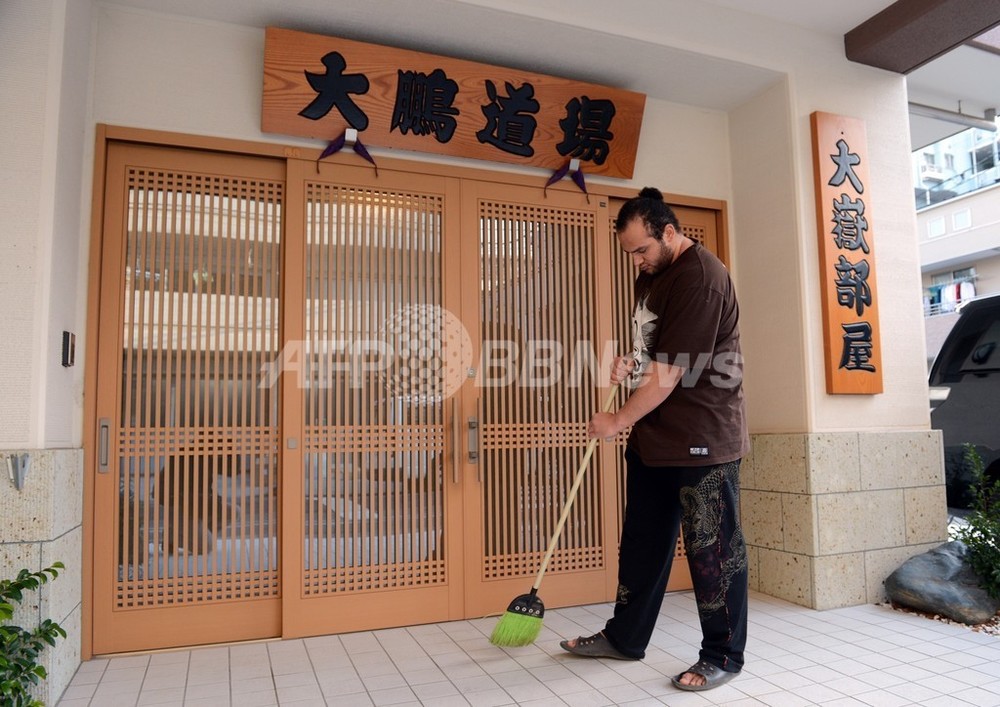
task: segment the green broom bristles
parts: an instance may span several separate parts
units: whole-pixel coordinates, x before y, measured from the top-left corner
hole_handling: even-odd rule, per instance
[[[490,642],[495,645],[505,647],[518,647],[530,645],[536,640],[542,628],[544,612],[544,606],[541,600],[536,596],[536,589],[532,589],[530,594],[522,595],[515,598],[508,607],[507,611],[502,615],[490,637]]]
[[[490,641],[494,645],[504,647],[518,647],[530,645],[536,640],[541,630],[543,621],[537,617],[505,612],[491,634]]]

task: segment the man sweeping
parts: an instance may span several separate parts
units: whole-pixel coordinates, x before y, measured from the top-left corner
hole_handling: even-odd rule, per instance
[[[619,411],[594,414],[587,427],[590,438],[609,438],[632,426],[625,455],[627,463],[626,503],[620,547],[618,589],[613,615],[599,634],[563,641],[560,646],[575,655],[633,660],[643,658],[657,620],[676,547],[679,526],[682,530],[703,634],[698,662],[672,679],[676,688],[703,691],[726,683],[743,669],[747,627],[747,556],[739,518],[739,465],[749,448],[742,383],[737,301],[729,273],[719,259],[681,232],[678,220],[657,189],[647,188],[623,205],[615,223],[618,242],[640,271],[635,283],[634,346],[631,355],[615,359],[611,376],[613,385],[624,381],[634,389]]]

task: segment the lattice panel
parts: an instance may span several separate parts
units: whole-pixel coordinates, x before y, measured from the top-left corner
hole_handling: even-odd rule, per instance
[[[587,444],[585,425],[596,406],[596,383],[587,362],[599,354],[595,345],[594,252],[595,223],[593,213],[485,200],[480,202],[481,315],[484,350],[481,420],[484,580],[533,575],[552,535]],[[548,570],[561,573],[604,566],[600,471],[595,459],[581,486]]]
[[[681,229],[683,234],[703,245],[706,243],[706,231],[703,226],[699,226],[681,223]]]
[[[305,419],[303,505],[303,594],[312,596],[436,585],[447,582],[444,558],[445,485],[443,475],[445,451],[441,344],[445,340],[441,277],[443,200],[437,196],[397,193],[324,183],[306,184]]]
[[[132,168],[128,170],[127,236],[123,272],[123,314],[119,433],[117,446],[119,501],[116,514],[116,608],[132,609],[278,596],[277,491],[279,487],[277,387],[258,387],[260,369],[273,360],[278,347],[279,278],[282,184],[244,178]]]

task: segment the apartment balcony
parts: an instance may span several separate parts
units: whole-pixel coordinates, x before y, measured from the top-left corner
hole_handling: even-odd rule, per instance
[[[947,177],[939,168],[929,165],[922,165],[920,175],[922,185],[915,188],[915,200],[918,213],[923,209],[969,194],[994,186],[1000,181],[1000,167],[995,166],[982,170],[969,169]]]
[[[942,171],[934,165],[925,165],[927,164],[921,166],[920,172],[922,181],[927,182],[932,182],[938,184],[944,181],[946,177]]]

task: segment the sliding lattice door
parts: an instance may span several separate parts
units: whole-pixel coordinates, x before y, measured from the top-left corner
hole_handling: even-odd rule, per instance
[[[481,185],[466,203],[465,223],[475,214],[479,239],[475,265],[479,295],[474,320],[482,345],[475,395],[478,401],[477,439],[480,451],[476,485],[470,484],[470,504],[475,503],[477,527],[466,553],[475,576],[470,576],[469,611],[503,609],[500,603],[528,590],[546,551],[586,447],[586,423],[606,393],[598,389],[607,330],[607,241],[597,240],[607,220],[607,210],[576,195],[552,194],[544,201],[533,201],[530,190]],[[607,600],[610,550],[614,554],[614,509],[608,505],[610,486],[602,475],[606,455],[594,455],[546,573],[544,597],[553,605]]]
[[[289,181],[290,203],[297,206],[294,230],[303,234],[303,247],[288,245],[288,267],[303,272],[298,285],[291,287],[286,333],[296,350],[296,374],[285,378],[287,421],[302,433],[287,450],[286,515],[296,520],[286,542],[286,583],[285,633],[315,634],[448,619],[460,592],[450,547],[461,547],[454,439],[450,436],[456,349],[447,341],[458,325],[447,298],[457,299],[457,290],[446,291],[446,240],[457,236],[457,228],[448,225],[447,207],[457,194],[456,181],[407,178],[383,169],[376,181],[370,169],[326,168],[323,175],[310,163],[293,163]]]
[[[279,628],[278,490],[281,476],[277,452],[279,387],[259,387],[260,369],[271,361],[278,348],[281,232],[284,180],[282,163],[244,158],[209,158],[200,153],[114,145],[109,154],[102,284],[95,515],[95,652],[107,652],[277,635]]]

